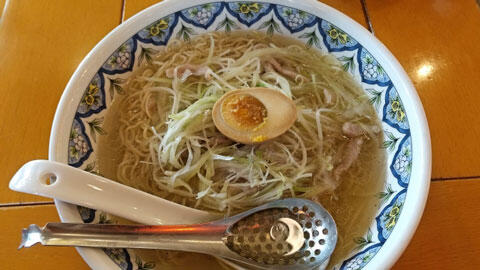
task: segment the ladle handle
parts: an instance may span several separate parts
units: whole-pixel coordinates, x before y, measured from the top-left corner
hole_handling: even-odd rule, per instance
[[[37,243],[48,246],[73,246],[92,247],[115,248],[133,248],[156,249],[185,251],[206,253],[219,255],[225,248],[222,237],[228,225],[210,223],[194,225],[176,225],[156,226],[134,225],[79,224],[73,223],[47,223],[42,229],[36,225],[31,225],[26,229],[22,229],[22,241],[19,248],[25,247],[29,247]]]
[[[186,207],[118,183],[100,176],[57,162],[42,160],[36,160],[27,163],[20,168],[11,180],[9,186],[12,190],[60,200],[66,202],[90,208],[99,209],[114,215],[126,218],[130,220],[149,225],[170,224],[200,223],[216,219],[216,217],[206,212]]]

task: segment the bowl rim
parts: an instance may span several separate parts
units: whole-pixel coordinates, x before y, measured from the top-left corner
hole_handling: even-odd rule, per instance
[[[431,145],[428,125],[423,107],[416,91],[407,74],[398,61],[384,45],[373,35],[361,25],[343,13],[323,3],[312,0],[297,1],[293,0],[265,0],[258,1],[290,6],[303,10],[332,22],[351,36],[360,44],[371,53],[382,66],[400,95],[409,120],[411,141],[416,153],[412,156],[412,172],[401,216],[393,230],[376,255],[362,268],[367,270],[388,269],[393,265],[403,252],[412,237],[421,219],[426,202],[430,183],[431,169]],[[129,38],[138,32],[137,25],[143,26],[152,23],[161,17],[186,8],[210,2],[238,2],[238,0],[188,0],[182,1],[166,0],[155,4],[141,11],[116,27],[108,34],[89,52],[76,69],[66,86],[56,110],[51,130],[49,144],[49,160],[67,162],[67,152],[65,148],[68,143],[68,132],[62,132],[66,125],[70,126],[83,92],[75,89],[84,89],[98,69],[111,54],[116,49]],[[92,248],[77,248],[79,253],[91,268],[110,269],[117,266],[104,253]],[[55,199],[56,208],[62,222],[81,222],[80,217],[73,210],[75,206]]]

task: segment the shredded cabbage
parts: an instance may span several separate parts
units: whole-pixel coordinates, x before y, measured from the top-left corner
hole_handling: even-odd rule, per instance
[[[184,44],[177,42],[170,43],[154,60],[129,82],[122,106],[120,133],[121,145],[124,152],[117,174],[119,181],[180,203],[212,211],[228,213],[235,212],[284,197],[310,197],[335,190],[339,183],[332,177],[338,146],[347,142],[341,131],[341,123],[351,121],[360,123],[365,127],[374,126],[371,107],[359,88],[334,57],[315,53],[297,45],[275,45],[267,40],[243,36],[231,36],[219,34],[200,35],[194,42]],[[276,139],[256,145],[244,145],[231,141],[216,130],[211,115],[212,106],[223,94],[231,90],[246,87],[266,87],[280,91],[296,103],[298,111],[297,121],[291,129]],[[297,74],[293,80],[280,70],[266,70],[264,61],[272,56],[288,70]],[[203,67],[206,74],[199,75],[188,69],[182,74],[181,67],[186,64]],[[328,104],[322,90],[328,89],[335,101]],[[174,69],[173,78],[166,78],[167,69]]]

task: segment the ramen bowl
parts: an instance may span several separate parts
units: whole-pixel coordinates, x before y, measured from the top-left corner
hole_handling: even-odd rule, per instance
[[[313,49],[329,53],[336,57],[362,87],[375,109],[384,131],[384,145],[387,156],[386,176],[384,190],[377,194],[379,207],[366,234],[353,240],[359,245],[334,269],[389,269],[398,258],[409,242],[420,220],[426,200],[429,186],[431,166],[431,153],[428,127],[422,106],[411,82],[403,69],[394,57],[377,39],[361,26],[345,15],[323,4],[312,0],[298,1],[288,0],[238,1],[188,0],[183,1],[167,0],[142,11],[112,31],[83,60],[67,85],[55,114],[50,141],[49,158],[91,172],[97,172],[98,137],[103,136],[102,122],[116,95],[121,94],[126,80],[161,47],[174,38],[189,40],[200,34],[216,31],[256,30],[272,34],[281,34],[300,41]],[[133,250],[119,249],[98,249],[78,248],[79,252],[92,269],[134,269],[146,263]],[[57,200],[55,203],[62,221],[92,223],[105,221],[105,213],[65,203]]]

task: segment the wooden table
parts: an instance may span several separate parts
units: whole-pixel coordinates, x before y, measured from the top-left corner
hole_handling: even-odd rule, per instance
[[[393,269],[480,269],[480,160],[477,155],[480,151],[480,28],[480,9],[475,0],[366,0],[367,12],[363,13],[361,0],[329,0],[324,2],[340,10],[365,26],[370,22],[376,35],[397,57],[413,81],[423,103],[430,126],[433,151],[433,168],[430,195],[422,221],[412,241]],[[55,109],[66,83],[81,60],[101,38],[125,19],[158,0],[84,0],[80,1],[62,0],[0,0],[0,66],[0,209],[0,260],[2,269],[89,269],[73,248],[45,248],[37,247],[17,251],[21,228],[32,223],[40,224],[59,220],[52,200],[13,192],[6,187],[12,175],[24,163],[33,159],[46,159],[50,129]]]

